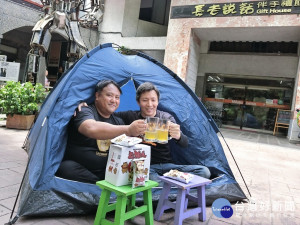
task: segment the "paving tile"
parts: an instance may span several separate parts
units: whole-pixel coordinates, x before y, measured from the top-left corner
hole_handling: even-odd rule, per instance
[[[10,213],[11,211],[5,207],[0,204],[0,216],[2,216]]]
[[[300,179],[296,179],[294,180],[290,180],[290,182],[288,184],[289,188],[294,189],[299,189],[300,187],[299,188],[300,180]]]
[[[142,216],[138,216],[136,217],[132,220],[130,220],[126,221],[125,225],[134,225],[145,224],[145,218]],[[172,216],[167,219],[162,219],[158,221],[154,221],[154,225],[163,225],[168,224],[166,225],[173,224],[174,222],[174,216]]]
[[[71,225],[88,225],[93,224],[95,216],[96,215],[88,215],[86,216],[73,216],[58,218],[56,218],[58,221],[64,224]]]
[[[15,172],[11,172],[13,173],[10,173],[10,175],[3,175],[5,176],[1,175],[0,176],[0,188],[3,187],[5,187],[17,184],[18,186],[21,183],[22,179],[23,176],[20,174]],[[9,170],[5,170],[9,173],[8,171],[11,171]]]
[[[60,220],[63,218],[33,218],[29,217],[31,218],[19,218],[19,219],[16,224],[29,225],[65,225],[67,224]]]
[[[285,205],[295,201],[291,195],[284,195],[271,193],[271,204],[274,205],[281,205],[281,207],[285,207]]]
[[[254,212],[250,213],[244,213],[243,216],[243,225],[270,225],[271,223],[271,218],[269,214],[270,213],[264,212]]]
[[[270,187],[271,193],[278,193],[282,194],[284,193],[288,195],[292,194],[290,193],[290,189],[286,183],[277,182],[272,180],[270,182]]]
[[[20,165],[20,166],[12,168],[10,168],[10,170],[18,173],[21,174],[22,177],[24,173],[26,168],[26,165],[22,165],[21,163],[21,166],[19,162],[18,165]]]
[[[12,210],[16,199],[16,197],[11,197],[6,199],[0,200],[0,205],[4,206],[5,207],[10,210]],[[15,208],[16,209],[18,209],[18,201]]]
[[[292,211],[293,210],[289,211],[289,212],[295,216],[293,217],[300,219],[300,204],[294,204],[296,205],[294,210]]]
[[[255,189],[251,189],[251,194],[253,199],[265,202],[268,201],[269,203],[270,197],[270,192],[268,191],[260,191],[256,189],[258,188],[253,188]]]
[[[208,225],[222,225],[226,224],[225,225],[229,224],[233,224],[235,223],[231,223],[228,221],[229,222],[225,222],[221,220],[213,218],[212,218],[208,221]],[[234,225],[239,225],[237,224],[236,224]]]
[[[232,217],[228,218],[219,218],[214,215],[212,215],[211,220],[213,220],[216,221],[214,220],[223,221],[224,223],[235,224],[242,224],[242,216],[236,216],[235,214],[235,210],[233,207],[234,215],[233,213]]]
[[[293,197],[295,204],[300,204],[300,197]]]
[[[0,165],[0,171],[2,169],[6,169],[10,168],[19,167],[20,165],[18,163],[14,162],[1,162]]]
[[[275,214],[272,218],[272,224],[277,225],[277,224],[284,225],[299,225],[300,223],[300,219],[294,218],[296,217],[291,217],[287,214]]]
[[[1,188],[0,195],[0,200],[6,199],[11,197],[15,197],[17,194],[17,192],[19,188],[19,184],[14,184],[16,185],[13,185]]]

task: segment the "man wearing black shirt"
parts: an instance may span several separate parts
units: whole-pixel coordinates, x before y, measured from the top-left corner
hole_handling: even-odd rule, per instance
[[[87,107],[83,107],[81,111],[77,113],[76,117],[72,118],[69,124],[68,131],[68,141],[64,159],[59,168],[56,175],[63,178],[82,182],[93,183],[104,179],[109,147],[111,139],[124,133],[129,136],[136,136],[143,134],[146,126],[143,120],[134,121],[129,125],[125,125],[122,119],[112,114],[118,107],[120,102],[121,88],[113,81],[109,80],[105,80],[98,83],[95,90],[95,102]]]

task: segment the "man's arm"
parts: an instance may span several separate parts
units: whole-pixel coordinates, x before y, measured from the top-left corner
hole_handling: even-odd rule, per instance
[[[179,146],[184,148],[188,147],[188,137],[181,132],[181,135],[179,140],[175,140],[175,141]]]
[[[145,122],[143,120],[139,120],[135,121],[129,125],[113,125],[108,123],[96,121],[91,119],[88,119],[81,123],[78,129],[79,132],[84,135],[90,138],[101,140],[111,139],[123,134],[125,134],[128,136],[138,136],[144,133],[146,126]]]

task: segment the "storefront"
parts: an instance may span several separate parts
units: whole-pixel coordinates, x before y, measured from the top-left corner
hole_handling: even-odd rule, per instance
[[[293,87],[294,83],[293,79],[285,78],[269,78],[250,76],[249,77],[232,75],[216,74],[208,74],[206,77],[206,91],[204,101],[209,111],[216,117],[218,125],[224,127],[232,127],[242,129],[256,129],[273,132],[278,109],[289,110],[291,107]]]
[[[235,1],[215,0],[199,1],[194,0],[184,1],[175,0],[171,2],[170,16],[166,46],[164,64],[180,76],[195,92],[208,108],[215,116],[216,121],[222,126],[245,130],[253,130],[267,132],[273,132],[278,110],[288,110],[290,114],[288,129],[281,129],[281,133],[286,134],[290,141],[299,141],[298,136],[300,129],[296,123],[296,109],[300,108],[299,67],[299,49],[298,45],[300,37],[300,21],[298,17],[300,12],[300,1],[296,0],[260,1]]]

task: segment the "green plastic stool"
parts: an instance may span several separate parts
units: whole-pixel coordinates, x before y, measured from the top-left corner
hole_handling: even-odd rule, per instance
[[[99,203],[94,223],[94,225],[120,225],[124,224],[126,220],[133,218],[138,215],[144,214],[145,218],[145,225],[153,225],[153,218],[152,197],[152,193],[151,189],[156,186],[158,186],[158,183],[150,180],[145,182],[145,186],[134,188],[130,185],[121,186],[117,187],[103,180],[96,183],[102,190],[101,196],[99,200]],[[135,206],[136,194],[140,192],[143,192],[144,205],[139,207]],[[115,215],[114,222],[107,220],[106,217],[107,212],[113,211],[115,209]],[[117,199],[116,203],[110,204],[109,203],[111,192],[113,192],[117,195]],[[126,210],[126,205],[127,207],[127,213]]]

